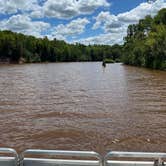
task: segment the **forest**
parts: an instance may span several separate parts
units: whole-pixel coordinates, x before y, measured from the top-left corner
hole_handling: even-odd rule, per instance
[[[127,32],[127,36],[124,38],[125,42],[123,46],[123,56],[122,60],[125,64],[144,67],[155,69],[159,69],[166,70],[166,8],[160,10],[157,15],[153,18],[150,16],[146,16],[146,18],[139,21],[139,23],[134,25],[129,25]]]
[[[140,20],[138,24],[129,25],[127,32],[127,35],[124,39],[124,44],[120,45],[116,44],[112,46],[108,45],[90,45],[86,46],[82,44],[78,43],[74,44],[70,44],[56,39],[50,41],[47,37],[43,38],[37,38],[33,36],[29,36],[18,33],[12,32],[7,30],[3,31],[0,31],[0,62],[7,61],[11,63],[25,63],[48,62],[68,62],[91,61],[102,61],[105,59],[110,59],[114,62],[123,62],[124,64],[145,67],[155,69],[159,69],[166,70],[166,9],[164,8],[158,12],[158,13],[155,17],[147,16],[144,19]]]
[[[12,63],[26,63],[47,62],[69,62],[90,61],[101,61],[105,58],[110,58],[118,62],[121,55],[121,52],[122,46],[116,45],[112,46],[102,45],[92,45],[86,46],[82,44],[77,43],[75,44],[69,44],[64,41],[60,41],[55,39],[50,41],[47,37],[43,38],[36,38],[32,36],[28,36],[21,34],[16,33],[9,31],[0,31],[0,57],[1,61],[9,60]]]

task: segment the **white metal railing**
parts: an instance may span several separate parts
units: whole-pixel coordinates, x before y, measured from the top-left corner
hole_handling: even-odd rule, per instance
[[[105,157],[106,160],[108,157],[120,157],[129,158],[127,157],[136,158],[166,158],[166,153],[155,153],[141,152],[128,152],[116,151],[112,151],[108,153],[107,154]]]
[[[162,159],[166,158],[166,153],[156,153],[140,152],[126,152],[116,151],[112,151],[108,153],[107,154],[104,158],[104,166],[108,166],[113,165],[111,166],[120,165],[140,165],[138,166],[146,165],[153,166],[160,165],[164,165],[164,160]],[[151,159],[150,161],[124,161],[108,160],[111,158],[134,158]],[[151,160],[154,159],[153,161]]]
[[[14,149],[6,148],[0,148],[0,154],[11,154],[14,156],[12,157],[8,157],[0,156],[0,166],[61,166],[59,165],[64,166],[64,165],[71,166],[164,166],[164,160],[162,159],[166,159],[166,153],[157,153],[137,152],[128,152],[116,151],[112,151],[108,153],[103,157],[99,154],[95,152],[91,151],[74,151],[52,150],[44,150],[30,149],[23,152],[19,155],[17,153]],[[129,159],[138,159],[135,161],[125,161],[121,159],[124,158]],[[69,157],[76,157],[80,159],[66,159]],[[148,161],[141,161],[144,159],[148,159]],[[28,155],[32,156],[34,157],[25,157]],[[115,158],[120,158],[121,160],[117,159],[115,161]],[[54,160],[52,157],[55,156]],[[45,159],[44,156],[47,156]],[[37,156],[41,156],[40,158]],[[51,159],[49,158],[48,157],[51,157]]]
[[[56,165],[78,165],[98,166],[102,166],[102,160],[101,156],[97,153],[92,151],[72,151],[54,150],[44,150],[30,149],[25,151],[21,154],[20,159],[21,166],[37,166],[47,164],[47,166]],[[25,158],[25,155],[39,155],[56,156],[60,156],[64,158],[65,157],[76,157],[83,158],[81,157],[91,158],[95,158],[95,160],[83,160],[63,159],[51,159],[33,158]]]
[[[0,154],[12,154],[13,156],[14,157],[9,157],[5,156],[4,158],[4,156],[0,157],[0,166],[2,165],[3,166],[3,165],[6,166],[17,166],[19,158],[17,153],[14,149],[8,148],[0,148]]]

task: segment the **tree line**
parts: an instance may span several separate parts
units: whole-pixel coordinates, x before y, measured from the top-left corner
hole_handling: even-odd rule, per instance
[[[121,51],[122,47],[118,45],[111,46],[105,45],[92,45],[86,46],[82,44],[77,43],[75,44],[69,44],[64,41],[56,40],[57,39],[51,40],[50,41],[47,37],[43,38],[36,38],[33,36],[27,36],[19,33],[15,33],[10,31],[4,30],[6,31],[0,31],[0,60],[2,61],[6,59],[7,59],[11,62],[17,63],[20,62],[30,63],[41,62],[68,62],[89,61],[101,61],[105,58],[110,58],[116,61],[119,61],[121,55]]]
[[[157,15],[153,19],[150,15],[145,17],[145,19],[141,19],[138,24],[129,25],[127,32],[127,36],[124,38],[125,42],[123,46],[123,61],[125,64],[144,67],[155,69],[159,69],[166,70],[166,8],[160,10]]]
[[[106,45],[90,45],[86,46],[82,44],[78,43],[74,44],[70,44],[56,39],[50,40],[47,37],[43,38],[37,38],[33,36],[29,36],[18,33],[12,32],[7,30],[3,31],[0,31],[0,61],[7,60],[17,63],[21,62],[25,63],[48,62],[68,62],[91,61],[102,61],[106,58],[106,61],[117,62],[123,61],[122,62],[128,65],[132,65],[146,67],[156,69],[162,69],[166,70],[166,9],[164,8],[158,12],[158,13],[155,17],[147,16],[143,19],[140,20],[138,24],[129,25],[127,32],[127,35],[124,39],[124,44],[120,45],[116,44],[112,46]]]

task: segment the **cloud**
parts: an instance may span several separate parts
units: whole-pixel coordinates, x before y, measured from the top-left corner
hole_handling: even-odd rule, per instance
[[[101,34],[97,36],[87,38],[74,41],[75,43],[79,43],[77,42],[87,45],[92,44],[90,45],[97,44],[110,45],[118,43],[121,44],[123,43],[123,38],[121,33],[109,33],[105,34]],[[122,35],[124,35],[127,33],[125,32],[126,33]]]
[[[0,29],[3,30],[13,30],[11,31],[22,33],[28,35],[33,35],[37,37],[41,37],[41,33],[46,30],[46,29],[50,27],[51,26],[47,23],[40,21],[33,21],[26,15],[21,15],[17,14],[19,15],[15,15],[11,16],[7,21],[7,19],[0,21]]]
[[[32,18],[44,18],[44,14],[41,9],[41,7],[38,7],[38,10],[35,10],[33,11],[28,15]]]
[[[88,14],[92,13],[97,9],[100,7],[108,7],[111,5],[106,1],[108,0],[58,0],[60,1],[56,0],[0,0],[0,13],[5,14],[15,14],[19,12],[19,11],[24,12],[29,12],[30,16],[34,18],[42,18],[46,17],[62,19],[69,19],[79,15]]]
[[[111,45],[117,43],[123,43],[123,39],[126,35],[127,29],[130,24],[134,24],[138,23],[139,20],[144,18],[146,15],[150,15],[152,16],[156,15],[159,10],[163,8],[166,8],[166,1],[164,0],[157,0],[156,2],[152,3],[141,3],[140,5],[133,9],[127,12],[121,13],[117,15],[114,15],[107,11],[108,12],[100,12],[96,18],[95,19],[96,21],[92,28],[93,29],[102,29],[104,32],[105,33],[99,36],[101,37],[96,36],[81,40],[80,41],[85,43],[87,44],[91,43],[96,44],[105,44],[107,43]]]
[[[166,7],[166,1],[164,0],[157,0],[156,2],[152,3],[141,3],[139,6],[128,12],[122,13],[117,16],[119,21],[124,22],[122,23],[127,23],[131,24],[132,22],[132,24],[136,23],[141,19],[143,19],[146,15],[150,15],[152,16],[156,15],[159,10]]]
[[[71,36],[73,37],[82,33],[83,33],[86,27],[86,25],[90,23],[88,19],[86,18],[77,18],[79,19],[74,20],[67,24],[66,25],[62,24],[59,25],[53,28],[54,29],[51,35],[52,37],[56,37],[58,39],[65,39],[67,37]]]
[[[103,27],[103,28],[107,33],[110,29],[119,28],[125,26],[127,27],[129,24],[133,24],[138,23],[139,20],[144,18],[146,15],[150,15],[152,16],[156,15],[159,10],[165,7],[166,7],[166,3],[165,0],[157,0],[156,2],[152,3],[141,3],[140,5],[133,9],[127,12],[118,14],[119,15],[115,15],[108,13],[110,12],[103,12],[99,13],[99,15],[94,19],[96,19],[96,23],[93,25],[93,29],[97,29],[98,28]]]
[[[114,28],[118,28],[122,26],[118,19],[118,17],[109,13],[110,12],[103,12],[102,10],[102,12],[98,14],[98,16],[94,19],[96,19],[96,23],[93,25],[92,29],[97,29],[101,27],[103,27],[104,31],[107,32],[110,30],[108,29]]]
[[[0,13],[7,14],[12,14],[16,13],[20,10],[21,11],[29,11],[36,10],[38,7],[38,1],[36,0],[0,0]]]
[[[46,17],[50,17],[63,19],[67,19],[72,18],[76,16],[85,14],[89,14],[93,12],[100,7],[108,7],[110,4],[105,0],[62,0],[58,1],[48,0],[44,3],[43,8],[43,12]]]
[[[84,1],[82,0],[77,1],[79,2],[78,6],[80,13],[86,13],[84,14],[88,13],[88,14],[93,12],[95,10],[100,7],[108,7],[111,5],[105,0],[84,0]]]
[[[158,0],[153,3],[142,3],[135,8],[127,12],[121,13],[117,15],[111,14],[110,11],[101,11],[104,8],[108,10],[111,4],[108,0],[44,0],[0,0],[0,14],[4,14],[5,19],[0,21],[0,29],[6,29],[30,35],[33,35],[37,37],[41,37],[47,35],[50,39],[55,38],[65,40],[71,38],[73,42],[80,42],[86,44],[107,44],[111,45],[117,43],[123,43],[123,37],[126,36],[127,28],[129,24],[134,24],[144,17],[149,14],[153,16],[162,8],[166,8],[166,0]],[[86,31],[86,26],[93,17],[92,13],[98,9],[100,9],[101,12],[95,17],[95,22],[91,30],[88,29],[87,32],[94,30],[99,33],[97,36],[93,36],[73,41],[74,40],[78,39],[79,35]],[[53,24],[57,19],[61,19],[62,23],[54,27]],[[87,15],[91,14],[91,18],[89,20],[86,18],[79,18],[77,16]],[[72,21],[66,21],[74,17],[78,18]],[[46,19],[46,22],[42,21]],[[64,23],[64,18],[65,20],[66,23]],[[11,14],[11,18],[10,15],[7,14]],[[34,21],[39,20],[41,21]]]
[[[76,3],[78,2],[74,2],[71,0],[65,0],[55,1],[49,0],[47,1],[46,1],[43,7],[44,13],[44,15],[48,17],[63,18],[70,18],[77,15],[78,13],[76,6]]]

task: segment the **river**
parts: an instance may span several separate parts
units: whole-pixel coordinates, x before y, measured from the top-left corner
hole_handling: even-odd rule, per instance
[[[133,151],[155,151],[166,152],[166,72],[128,66],[120,64],[108,64],[106,68],[103,68],[101,63],[96,62],[92,63],[60,63],[11,65],[0,65],[0,147],[9,147],[14,148],[19,152],[29,148],[72,150],[92,150],[104,154],[110,150]]]

